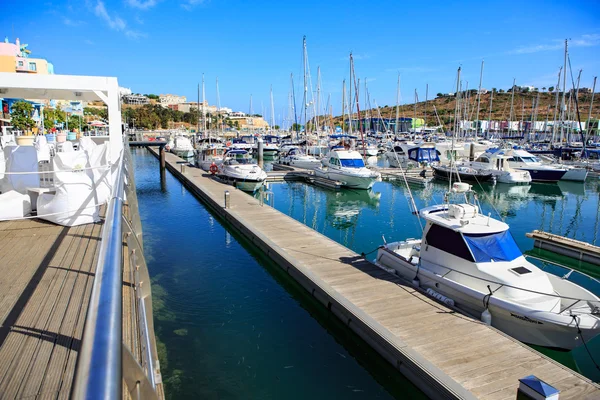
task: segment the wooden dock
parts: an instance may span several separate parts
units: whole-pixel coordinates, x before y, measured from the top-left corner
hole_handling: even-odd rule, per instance
[[[25,220],[0,222],[0,399],[38,398],[43,399],[66,399],[70,397],[82,335],[93,283],[103,223],[90,224],[73,227],[63,227],[42,220],[31,219]],[[141,363],[141,342],[137,324],[136,297],[134,292],[133,275],[128,258],[129,251],[124,248],[125,265],[123,273],[123,341],[131,350],[135,358]],[[158,384],[156,390],[163,399],[162,384]],[[130,397],[123,385],[123,399]]]
[[[541,249],[547,250],[582,261],[597,265],[600,265],[600,247],[592,245],[588,243],[542,231],[534,230],[533,232],[525,234],[528,237],[534,239],[534,246]]]
[[[425,186],[433,180],[433,174],[431,169],[417,170],[413,169],[405,170],[403,175],[402,171],[398,168],[382,168],[374,166],[369,166],[370,170],[371,169],[381,173],[382,180],[396,180],[403,181],[405,178],[408,184],[420,186]]]
[[[520,378],[533,374],[559,389],[561,399],[600,399],[600,387],[582,376],[487,325],[458,313],[439,303],[395,276],[377,267],[357,254],[271,207],[261,205],[259,201],[244,193],[210,179],[202,170],[187,167],[182,173],[177,163],[181,159],[169,153],[166,157],[166,167],[216,214],[228,222],[286,271],[327,308],[427,395],[432,398],[471,399],[515,399]],[[224,190],[230,192],[230,208],[224,208]],[[156,155],[156,149],[149,148]]]

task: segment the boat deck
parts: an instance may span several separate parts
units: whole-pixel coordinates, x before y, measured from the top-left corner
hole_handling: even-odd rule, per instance
[[[236,229],[270,257],[357,334],[429,396],[451,398],[514,399],[517,393],[518,379],[533,374],[559,389],[561,399],[600,399],[600,387],[582,376],[500,332],[478,321],[462,315],[437,302],[393,275],[365,260],[357,254],[271,207],[261,205],[258,201],[244,193],[212,179],[199,169],[187,167],[182,173],[177,163],[181,159],[168,153],[166,159],[167,168],[218,215],[233,225]],[[224,190],[230,191],[230,208],[223,208]],[[156,150],[150,149],[156,156]]]
[[[74,227],[63,227],[41,220],[0,221],[0,399],[42,398],[68,399],[74,379],[76,364],[94,278],[94,272],[100,246],[102,222]],[[140,343],[135,314],[135,301],[131,269],[126,261],[123,276],[123,340],[137,359],[141,360]],[[157,390],[162,397],[162,384]],[[129,396],[124,392],[124,399]]]

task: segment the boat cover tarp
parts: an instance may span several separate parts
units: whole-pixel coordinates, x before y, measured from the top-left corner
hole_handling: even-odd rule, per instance
[[[509,231],[489,234],[464,234],[464,238],[472,252],[476,262],[507,261],[511,261],[522,255],[520,250]]]
[[[409,159],[418,162],[427,162],[427,163],[440,161],[436,148],[414,148],[409,151]]]

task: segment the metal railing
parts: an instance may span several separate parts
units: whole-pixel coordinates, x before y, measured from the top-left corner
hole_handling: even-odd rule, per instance
[[[123,381],[132,399],[158,399],[156,386],[161,380],[154,335],[150,279],[144,257],[141,235],[141,223],[137,209],[137,199],[129,149],[126,143],[122,155],[113,169],[116,176],[112,195],[108,203],[106,216],[103,228],[95,275],[77,367],[75,380],[72,391],[72,397],[76,399],[117,399],[123,397]],[[134,286],[135,300],[131,311],[135,319],[136,328],[132,335],[135,343],[131,349],[123,340],[123,293],[125,260],[129,261],[131,268],[131,276]],[[128,257],[124,257],[123,241],[127,243]],[[126,198],[129,208],[129,216],[126,215],[124,204]],[[140,358],[136,360],[135,353],[140,353]]]

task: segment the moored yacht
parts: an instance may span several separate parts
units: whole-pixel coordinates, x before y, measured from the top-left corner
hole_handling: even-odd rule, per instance
[[[550,165],[545,165],[534,155],[524,150],[516,149],[505,151],[505,154],[509,155],[508,162],[511,167],[518,170],[528,171],[530,174],[533,182],[539,182],[554,183],[563,178],[567,171],[565,167]]]
[[[498,183],[518,184],[531,182],[532,179],[529,171],[521,170],[516,170],[510,167],[508,160],[510,157],[504,154],[501,150],[495,149],[486,152],[482,154],[473,161],[463,162],[462,165],[481,171],[489,172],[493,175]]]
[[[181,135],[179,135],[174,137],[173,145],[170,150],[179,157],[187,159],[188,158],[194,157],[194,148],[190,139]]]
[[[480,213],[479,206],[468,201],[468,197],[475,197],[469,185],[464,183],[454,183],[453,192],[464,196],[466,203],[437,205],[420,210],[420,216],[427,221],[421,238],[383,244],[377,252],[377,262],[425,289],[438,298],[475,316],[519,340],[531,344],[569,350],[577,347],[590,340],[600,333],[600,298],[573,282],[545,272],[526,260],[511,235],[507,224]]]
[[[325,178],[342,182],[343,186],[358,189],[370,189],[376,181],[382,179],[379,173],[366,168],[363,158],[357,151],[351,150],[340,150],[331,150],[322,161],[323,166],[315,169],[315,175],[319,177]]]
[[[219,178],[226,181],[242,191],[250,192],[254,192],[260,188],[265,182],[267,175],[255,162],[251,157],[248,151],[240,149],[232,149],[225,154],[224,160],[218,167],[216,174]]]
[[[201,147],[196,153],[195,160],[196,165],[205,171],[209,171],[212,164],[218,167],[223,161],[225,152],[227,151],[226,147],[220,144],[212,144]]]
[[[306,154],[298,147],[287,147],[285,152],[280,158],[280,162],[286,165],[292,166],[294,167],[312,170],[322,165],[320,160],[315,157]]]

